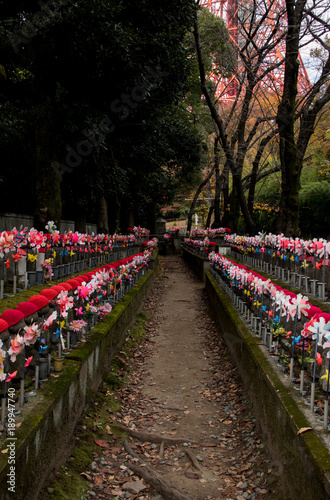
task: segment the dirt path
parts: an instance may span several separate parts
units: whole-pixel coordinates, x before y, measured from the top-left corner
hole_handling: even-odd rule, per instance
[[[146,305],[151,317],[148,325],[149,339],[142,351],[138,351],[133,359],[130,380],[118,393],[122,408],[116,412],[109,410],[110,418],[140,432],[156,434],[161,440],[167,437],[184,439],[182,443],[160,443],[156,440],[140,441],[133,437],[128,442],[134,453],[132,458],[123,448],[116,436],[112,444],[105,443],[100,456],[94,458],[85,474],[89,481],[87,498],[108,498],[153,499],[169,498],[254,500],[279,498],[276,472],[266,452],[237,373],[208,313],[203,286],[193,275],[179,256],[169,256],[161,260],[163,273]],[[132,470],[139,464],[135,454],[145,460],[156,473],[176,487],[172,497],[160,494],[160,490],[151,487]],[[149,468],[143,464],[140,470],[145,473]],[[112,426],[108,434],[116,434]]]

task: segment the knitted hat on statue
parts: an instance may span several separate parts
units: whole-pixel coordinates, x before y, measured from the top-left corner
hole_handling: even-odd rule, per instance
[[[49,304],[49,299],[42,295],[35,295],[29,298],[29,302],[31,302],[36,305],[38,311]]]
[[[16,309],[8,309],[3,312],[0,319],[4,320],[8,325],[9,327],[14,325],[16,324],[23,319],[24,319],[24,314],[20,311]]]
[[[23,313],[24,317],[25,318],[33,314],[38,311],[38,309],[36,305],[31,302],[23,302],[19,304],[16,307],[17,310]]]
[[[4,319],[0,318],[0,333],[3,332],[3,331],[8,329],[9,327],[8,323]]]
[[[45,297],[49,300],[53,300],[58,294],[60,292],[58,292],[54,289],[43,289],[42,291],[41,289],[40,295],[41,295]]]

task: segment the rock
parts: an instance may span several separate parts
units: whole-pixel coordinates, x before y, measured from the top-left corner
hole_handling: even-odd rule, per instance
[[[54,489],[50,487],[48,487],[47,490],[48,493],[51,494],[54,492]]]
[[[96,496],[96,493],[93,491],[89,491],[89,496],[93,496],[92,497]]]
[[[247,484],[245,483],[240,483],[236,486],[239,488],[243,490],[247,488]]]
[[[136,481],[134,482],[129,482],[125,483],[122,485],[122,489],[131,493],[138,494],[142,491],[146,489],[146,486],[140,481]]]

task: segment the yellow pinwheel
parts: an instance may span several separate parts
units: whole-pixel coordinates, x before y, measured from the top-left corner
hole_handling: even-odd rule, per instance
[[[28,259],[30,262],[34,262],[37,261],[38,257],[37,253],[36,255],[34,254],[28,254]]]

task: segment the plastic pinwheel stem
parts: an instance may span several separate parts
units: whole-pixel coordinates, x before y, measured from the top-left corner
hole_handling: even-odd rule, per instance
[[[24,406],[24,379],[22,378],[20,382],[20,393],[19,406],[22,407]]]
[[[292,381],[293,375],[293,365],[294,361],[293,357],[291,357],[290,362],[290,381]]]
[[[1,422],[2,426],[4,426],[5,420],[6,410],[7,402],[7,398],[3,397],[5,398],[2,398],[1,416]]]
[[[324,430],[328,430],[328,399],[326,399],[324,403],[324,421],[323,426]]]
[[[300,394],[301,392],[301,395],[304,390],[304,370],[302,369],[300,373]]]
[[[37,390],[39,385],[39,366],[40,365],[36,364],[35,369],[35,390]]]
[[[315,383],[314,381],[311,385],[311,398],[310,407],[312,412],[314,413],[314,409],[315,395]]]

